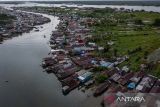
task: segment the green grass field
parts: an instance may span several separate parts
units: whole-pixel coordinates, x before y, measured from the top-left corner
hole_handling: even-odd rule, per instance
[[[95,55],[98,56],[108,57],[112,57],[114,52],[113,50],[116,49],[117,51],[117,56],[120,56],[129,54],[130,58],[128,62],[125,62],[118,66],[121,67],[126,64],[130,66],[131,70],[136,71],[138,71],[141,63],[146,62],[145,57],[150,54],[155,50],[159,48],[160,48],[160,34],[159,29],[157,26],[153,26],[155,19],[160,18],[160,14],[158,13],[140,11],[138,12],[117,12],[111,13],[113,12],[107,13],[99,11],[99,13],[95,13],[93,12],[89,14],[94,14],[93,18],[94,17],[97,18],[97,17],[102,21],[97,23],[90,28],[94,30],[93,35],[95,35],[93,41],[102,46],[107,47],[107,41],[111,41],[110,40],[114,42],[114,45],[110,46],[110,47],[109,51],[103,53],[95,52]],[[156,71],[156,76],[158,74],[157,71],[159,71],[160,66],[159,65],[155,67],[153,71]],[[142,21],[142,25],[136,23],[136,20],[140,20]],[[108,32],[112,32],[112,34],[105,34]],[[138,48],[140,48],[140,50],[136,51],[134,51]],[[100,18],[100,16],[102,17],[104,18]],[[131,23],[130,25],[127,23]],[[93,15],[88,15],[91,16]]]

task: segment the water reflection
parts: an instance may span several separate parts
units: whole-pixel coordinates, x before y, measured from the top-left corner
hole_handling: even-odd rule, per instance
[[[53,74],[48,74],[44,72],[40,65],[41,63],[42,58],[46,57],[47,56],[50,49],[47,43],[50,37],[51,32],[52,32],[59,22],[57,17],[46,15],[44,16],[51,18],[51,22],[47,24],[43,25],[43,27],[41,27],[39,32],[35,32],[34,30],[29,33],[25,33],[20,36],[4,41],[4,43],[0,45],[0,107],[52,107],[50,106],[57,107],[86,107],[94,105],[96,105],[96,107],[100,106],[99,101],[100,103],[101,98],[95,99],[97,98],[93,98],[91,93],[85,94],[80,91],[76,90],[72,92],[67,96],[63,96],[61,90],[61,86],[59,82]],[[88,94],[90,94],[90,98],[86,97],[89,96]],[[44,35],[46,36],[44,39]]]
[[[38,32],[32,31],[29,33],[24,33],[22,36],[16,37],[10,40],[6,40],[3,44],[0,45],[0,107],[52,107],[50,106],[57,107],[99,107],[100,105],[101,97],[97,98],[93,98],[91,92],[87,91],[87,95],[80,91],[76,90],[72,91],[68,96],[63,96],[61,90],[61,86],[59,82],[53,74],[48,74],[42,71],[44,70],[40,67],[40,66],[42,58],[46,57],[50,49],[47,43],[49,39],[51,33],[58,23],[58,18],[53,16],[45,15],[47,17],[51,18],[51,22],[40,27],[40,31]],[[158,11],[159,13],[160,7],[154,8],[156,7],[144,7],[143,5],[143,8],[149,9],[153,11]],[[133,7],[136,9],[142,9],[141,6]],[[2,5],[8,7],[12,6],[14,5]],[[25,4],[26,7],[28,5],[26,4]],[[100,7],[104,7],[102,6],[97,6]],[[44,39],[44,35],[46,36]],[[34,5],[29,5],[32,6]]]

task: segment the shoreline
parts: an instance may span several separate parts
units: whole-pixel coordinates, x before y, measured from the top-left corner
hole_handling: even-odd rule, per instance
[[[23,33],[27,33],[35,29],[35,31],[39,31],[39,29],[34,26],[36,26],[45,24],[50,22],[50,19],[43,16],[31,13],[24,12],[20,12],[17,10],[12,9],[14,10],[12,10],[6,9],[2,7],[3,8],[2,12],[5,13],[6,13],[15,17],[16,17],[16,19],[12,21],[9,25],[10,28],[8,30],[5,26],[2,28],[6,30],[3,32],[1,32],[1,39],[0,44],[2,44],[5,40],[18,36],[22,35]],[[29,17],[28,18],[28,19],[25,18]],[[39,21],[36,20],[41,20]]]
[[[73,36],[74,34],[71,35],[71,38],[68,34],[68,32],[66,32],[66,27],[67,23],[70,25],[70,24],[72,25],[73,24],[73,26],[69,26],[72,27],[68,29],[72,29],[73,30],[69,30],[69,34],[74,33],[75,29],[74,30],[74,26],[77,26],[76,22],[71,18],[76,19],[76,16],[68,16],[66,18],[65,15],[59,15],[62,17],[61,19],[65,17],[65,18],[59,26],[60,26],[60,29],[56,29],[59,31],[54,31],[50,41],[52,49],[51,50],[51,57],[45,58],[44,59],[44,66],[47,62],[48,65],[46,66],[49,66],[47,70],[49,70],[49,72],[54,72],[56,75],[61,81],[63,86],[69,85],[70,82],[71,80],[74,84],[76,88],[78,83],[79,86],[79,82],[81,79],[83,84],[83,80],[80,78],[76,79],[74,78],[77,78],[77,75],[74,75],[73,74],[72,70],[75,71],[77,70],[74,70],[80,67],[81,70],[89,70],[88,69],[88,63],[90,66],[90,61],[89,64],[86,60],[91,59],[93,57],[88,57],[88,59],[85,56],[85,52],[79,53],[83,55],[82,56],[76,55],[79,57],[74,57],[74,55],[71,57],[73,57],[71,60],[70,56],[66,55],[67,54],[66,51],[64,53],[64,47],[67,48],[67,51],[70,49],[71,49],[75,47],[66,47],[66,44],[70,43],[73,44],[76,46],[77,44],[81,46],[85,40],[83,42],[82,38],[83,39],[80,34],[76,35],[77,37]],[[86,71],[84,72],[82,71],[83,72],[78,74],[78,76],[84,77],[83,76],[83,74],[91,71]],[[55,64],[58,68],[58,75],[55,69]],[[68,72],[70,72],[70,74],[64,74],[65,69]],[[91,81],[87,83],[89,84],[85,84],[85,85],[92,84],[93,81]],[[90,45],[96,45],[93,43],[89,43],[91,44],[87,44],[87,46]],[[92,49],[87,48],[85,51],[87,50],[92,51]],[[100,61],[102,59],[97,59],[95,58],[94,60]],[[104,59],[105,60],[101,62],[104,63],[106,62],[103,62],[108,60]],[[69,87],[66,87],[62,90],[65,90]],[[85,32],[88,32],[88,29],[87,28]],[[54,57],[58,57],[58,60],[54,60],[57,59]],[[68,67],[70,67],[70,63],[72,64],[71,68]],[[103,73],[106,73],[107,75],[108,71],[107,71]],[[126,57],[121,58],[124,60]],[[59,69],[60,67],[60,70],[64,70],[63,71],[59,71]],[[56,47],[55,49],[55,45],[59,45]],[[77,33],[80,33],[84,32],[84,31],[80,32]],[[72,67],[75,68],[75,69],[71,69]],[[83,62],[87,62],[83,64],[82,64]],[[153,77],[152,79],[154,80],[155,78]],[[108,86],[108,83],[105,83],[105,85],[107,84]],[[100,88],[102,87],[103,89],[103,84]],[[77,51],[77,47],[75,50]],[[69,21],[69,23],[68,23],[68,19]],[[64,20],[65,23],[63,23]],[[78,37],[79,35],[81,37]],[[70,39],[73,38],[73,40]],[[55,41],[56,43],[56,44],[54,43]],[[81,48],[84,49],[84,48],[85,47]],[[92,65],[94,63],[93,61]],[[71,23],[70,22],[74,21]],[[62,31],[64,30],[65,32]],[[58,61],[58,66],[57,64]],[[64,77],[62,76],[65,75]],[[148,79],[148,74],[147,77]],[[150,78],[153,76],[149,77]],[[68,79],[63,79],[66,78]],[[65,21],[66,19],[67,21]],[[61,43],[62,41],[62,45]],[[80,57],[80,61],[79,59]],[[82,57],[82,61],[81,59]],[[75,41],[75,44],[74,43]]]
[[[89,40],[84,38],[91,34],[89,27],[85,27],[80,25],[80,23],[86,23],[84,22],[79,22],[84,19],[74,14],[70,16],[70,15],[65,14],[61,13],[57,13],[60,19],[60,22],[58,26],[56,31],[54,31],[50,39],[51,55],[43,59],[42,66],[48,73],[54,73],[62,85],[62,91],[64,95],[68,94],[71,91],[80,86],[84,92],[87,87],[91,88],[91,87],[95,86],[96,90],[92,91],[94,96],[96,97],[100,95],[109,88],[112,87],[111,84],[118,83],[118,91],[124,91],[123,93],[130,91],[135,93],[140,92],[141,92],[141,89],[131,90],[130,90],[125,87],[122,86],[124,86],[128,83],[129,79],[137,75],[141,75],[140,79],[144,78],[148,78],[152,80],[153,84],[157,84],[157,81],[159,84],[159,81],[157,77],[144,73],[144,69],[136,73],[130,72],[128,72],[128,68],[124,68],[126,73],[124,76],[120,77],[117,76],[124,71],[116,68],[117,65],[126,61],[130,58],[126,55],[119,57],[115,61],[110,63],[107,59],[101,57],[97,58],[89,54],[96,50],[103,52],[104,48],[103,47],[99,47],[98,45],[94,43],[89,43],[85,41]],[[92,69],[93,67],[93,69],[97,66],[101,66],[101,62],[103,66],[108,66],[108,62],[110,66],[112,68],[103,70],[102,75],[106,75],[108,76],[104,78],[106,78],[110,77],[110,78],[100,84],[95,84],[95,80],[96,78]],[[92,24],[92,18],[89,22],[89,24]],[[118,81],[113,79],[117,78],[118,77]],[[116,89],[117,87],[112,86]],[[112,72],[112,74],[108,73]],[[112,90],[108,90],[111,91],[112,93]],[[122,89],[125,88],[125,90]]]

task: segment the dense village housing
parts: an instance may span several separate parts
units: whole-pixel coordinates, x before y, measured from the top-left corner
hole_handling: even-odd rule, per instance
[[[81,8],[61,6],[62,7],[54,7],[50,8],[40,7],[17,7],[12,10],[0,9],[1,14],[7,13],[4,17],[9,17],[11,21],[5,25],[0,26],[0,42],[15,35],[27,32],[33,29],[37,32],[40,30],[35,27],[35,25],[41,25],[50,21],[51,20],[39,14],[27,13],[22,11],[26,11],[44,13],[56,16],[59,18],[59,23],[55,30],[53,31],[49,41],[50,51],[47,57],[42,59],[42,63],[41,65],[45,72],[50,73],[54,73],[57,78],[60,82],[62,87],[62,93],[67,96],[72,90],[77,89],[82,91],[91,90],[93,96],[96,97],[103,95],[103,98],[101,104],[106,107],[111,106],[115,106],[119,104],[116,100],[118,97],[127,96],[127,93],[132,93],[133,96],[140,97],[145,97],[147,103],[141,103],[142,106],[147,106],[151,104],[151,99],[155,98],[155,103],[160,101],[156,94],[160,92],[160,81],[159,77],[160,59],[158,55],[154,59],[153,56],[154,52],[160,47],[159,37],[160,21],[160,14],[156,12],[147,12],[143,10],[139,11],[135,11],[131,9],[118,8],[105,8],[101,9],[97,8]],[[125,105],[123,102],[121,106]]]
[[[102,94],[106,91],[106,93],[112,93],[112,95],[105,94],[102,104],[107,107],[109,105],[115,105],[117,97],[124,96],[126,95],[123,93],[134,93],[134,96],[139,96],[139,93],[159,93],[160,87],[158,84],[159,78],[147,72],[146,72],[153,65],[144,63],[134,65],[136,69],[133,69],[132,63],[129,64],[125,63],[132,59],[132,54],[137,53],[142,50],[143,50],[141,46],[137,47],[132,50],[128,50],[128,52],[121,55],[117,55],[119,54],[116,49],[113,50],[113,54],[106,56],[102,55],[107,53],[110,48],[115,45],[115,40],[111,39],[115,32],[112,31],[112,30],[105,32],[105,35],[99,33],[95,36],[92,26],[109,26],[116,26],[116,24],[117,23],[124,23],[124,19],[116,19],[112,14],[106,18],[99,19],[93,16],[89,13],[83,15],[83,13],[78,13],[79,11],[90,12],[94,11],[94,13],[103,12],[103,9],[99,9],[95,10],[91,8],[82,9],[76,8],[71,8],[62,7],[59,12],[57,8],[52,10],[54,13],[50,12],[50,14],[53,14],[59,17],[60,22],[58,26],[56,31],[54,31],[50,39],[50,43],[51,51],[49,57],[43,59],[42,67],[49,73],[54,73],[62,84],[62,91],[64,95],[68,94],[71,91],[76,88],[81,88],[85,93],[85,89],[94,89],[93,94],[96,97]],[[127,23],[128,27],[124,28],[126,30],[141,29],[145,26],[144,23],[152,23],[149,21],[142,21],[136,19],[135,22],[129,20],[128,18]],[[118,13],[122,12],[130,14],[135,11],[122,9],[121,10],[106,8],[104,11],[109,13],[113,11]],[[101,45],[101,38],[105,38],[108,34],[108,40],[105,45]],[[123,36],[125,31],[120,31]],[[37,8],[36,11],[42,11],[38,8]],[[151,94],[152,98],[156,94]],[[47,10],[44,9],[43,12],[45,13]],[[144,33],[145,36],[149,34]],[[118,26],[124,26],[120,24]],[[96,16],[99,17],[104,17],[102,16]],[[112,36],[109,38],[110,34]],[[139,56],[137,60],[138,62]]]

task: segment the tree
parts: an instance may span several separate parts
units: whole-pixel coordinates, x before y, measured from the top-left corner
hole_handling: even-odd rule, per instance
[[[115,49],[113,51],[115,52],[113,53],[116,58],[117,55],[117,51],[119,50]]]
[[[143,25],[143,21],[141,19],[137,19],[136,21],[135,19],[135,24],[139,25]]]
[[[95,79],[98,83],[102,83],[106,81],[104,80],[107,80],[109,78],[105,75],[101,74],[97,74],[95,78]]]
[[[160,19],[159,18],[155,19],[155,20],[153,24],[155,26],[160,26]]]
[[[0,35],[0,45],[1,43],[3,40],[3,39]]]
[[[108,52],[110,48],[109,44],[108,46],[107,44],[104,48],[104,53]]]
[[[93,68],[93,70],[91,71],[95,72],[99,72],[103,71],[107,69],[106,67],[99,67],[101,66]]]
[[[146,51],[144,53],[144,59],[147,59],[149,53],[150,52]]]

